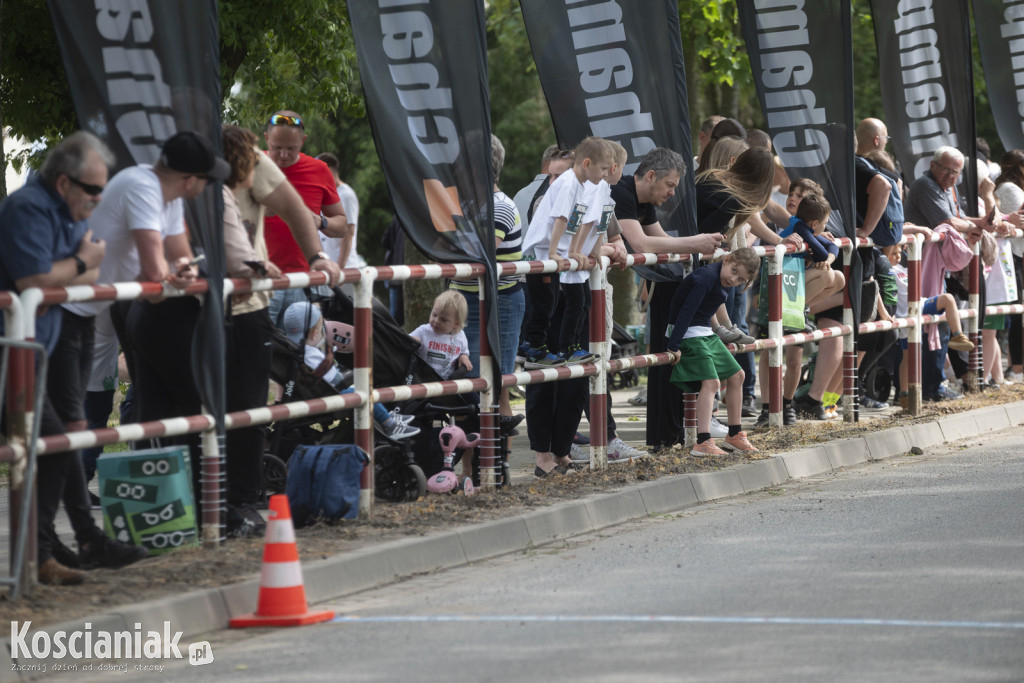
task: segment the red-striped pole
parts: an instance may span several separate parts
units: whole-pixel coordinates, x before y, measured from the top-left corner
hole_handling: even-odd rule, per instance
[[[487,387],[480,395],[480,428],[481,440],[479,469],[481,486],[485,488],[493,488],[496,484],[500,467],[498,423],[498,399],[500,388],[493,386],[494,362],[488,331],[487,298],[488,291],[485,285],[485,278],[482,274],[478,277],[479,341],[480,377],[487,381]]]
[[[683,402],[684,412],[683,416],[684,438],[684,445],[687,451],[695,446],[697,437],[698,426],[697,413],[697,393],[687,392],[683,394]]]
[[[782,307],[783,288],[782,278],[785,248],[780,245],[766,261],[768,268],[768,337],[777,342],[768,352],[769,364],[769,426],[773,428],[781,428],[783,424],[782,410],[783,406],[783,342]],[[767,293],[762,292],[762,297]]]
[[[355,422],[354,435],[356,445],[368,455],[368,461],[361,474],[360,485],[359,516],[363,518],[372,518],[374,494],[374,437],[371,422],[373,401],[372,378],[372,351],[373,347],[372,328],[372,287],[377,271],[372,268],[367,268],[360,279],[354,283],[354,310],[353,319],[355,331],[354,368],[354,387],[362,402],[355,410]]]
[[[907,353],[905,359],[907,366],[907,387],[901,387],[902,391],[908,391],[907,412],[912,415],[920,414],[922,406],[922,338],[923,332],[922,321],[923,301],[921,289],[921,260],[923,239],[923,235],[913,235],[909,241],[908,260],[908,317],[914,321],[914,325],[909,328]]]
[[[589,351],[598,358],[596,364],[599,370],[590,380],[590,469],[595,470],[604,470],[607,466],[607,362],[609,357],[606,286],[605,257],[600,257],[590,271],[589,283],[591,298],[589,321]]]
[[[964,381],[965,391],[980,391],[984,378],[981,333],[979,326],[979,319],[977,316],[968,320],[969,336],[975,347],[968,353],[968,374]],[[969,307],[975,311],[980,311],[980,241],[972,246],[973,255],[969,265],[968,278]]]
[[[856,241],[856,237],[853,243],[842,245],[843,259],[843,271],[846,284],[843,297],[843,319],[844,325],[850,328],[851,332],[843,337],[843,418],[845,422],[853,422],[856,418],[856,403],[857,369],[854,330],[854,318],[850,293],[851,289],[852,261]]]

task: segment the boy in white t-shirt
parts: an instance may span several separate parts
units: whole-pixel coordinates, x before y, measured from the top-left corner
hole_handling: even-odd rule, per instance
[[[615,202],[611,198],[611,185],[618,182],[628,157],[626,150],[618,143],[606,139],[605,143],[611,148],[613,161],[607,180],[603,179],[596,184],[588,181],[585,185],[584,201],[588,207],[581,227],[576,233],[563,235],[563,241],[568,241],[567,251],[570,258],[581,262],[588,256],[599,258],[606,243],[607,229],[614,211]],[[560,285],[566,301],[562,319],[559,345],[568,364],[592,362],[595,357],[581,346],[589,307],[589,293],[587,285],[589,270],[560,272]]]
[[[436,370],[443,379],[449,379],[458,367],[467,371],[473,369],[468,354],[468,341],[463,328],[468,313],[468,305],[464,296],[456,290],[446,290],[435,298],[429,322],[418,327],[410,335],[422,344],[416,353]]]
[[[588,137],[576,147],[574,166],[556,179],[545,194],[533,217],[523,243],[523,259],[528,260],[549,259],[566,266],[571,236],[577,232],[587,212],[584,182],[598,183],[606,178],[614,160],[611,146],[602,138]],[[548,343],[561,340],[548,340],[548,331],[556,306],[560,289],[558,277],[550,273],[526,275],[526,284],[530,306],[524,326],[526,366],[528,370],[563,365],[566,361],[548,350]],[[578,302],[567,300],[566,306],[579,307]],[[566,347],[563,352],[571,351]]]

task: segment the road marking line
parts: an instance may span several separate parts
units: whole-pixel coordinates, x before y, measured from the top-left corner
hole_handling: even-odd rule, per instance
[[[554,623],[558,622],[593,623],[646,623],[784,625],[813,626],[878,626],[922,628],[1004,629],[1024,629],[1024,622],[990,622],[946,620],[869,619],[847,618],[755,617],[674,616],[670,615],[594,615],[590,616],[558,615],[457,615],[349,616],[340,615],[334,618],[333,623],[424,623],[457,622],[469,623],[504,622]]]

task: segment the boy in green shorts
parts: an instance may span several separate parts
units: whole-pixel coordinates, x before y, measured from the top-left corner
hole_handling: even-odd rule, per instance
[[[726,449],[750,456],[758,454],[741,429],[743,371],[719,337],[712,332],[711,317],[726,298],[725,288],[751,284],[758,272],[760,260],[753,249],[743,248],[728,254],[723,260],[694,270],[678,287],[669,308],[669,319],[674,321],[666,330],[668,349],[681,351],[681,359],[673,368],[670,381],[685,392],[698,392],[697,407],[698,434],[696,444],[690,454],[697,456],[718,456],[726,454],[710,436],[710,423],[715,395],[724,379],[726,386],[727,418],[729,433],[722,443]]]

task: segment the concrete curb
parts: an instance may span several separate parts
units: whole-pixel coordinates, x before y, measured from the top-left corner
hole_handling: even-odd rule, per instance
[[[906,453],[914,446],[926,448],[1024,424],[1024,401],[942,417],[939,421],[904,426],[802,449],[719,471],[674,476],[638,484],[623,490],[554,505],[508,519],[495,520],[423,537],[402,539],[362,548],[340,556],[303,564],[306,597],[310,603],[332,600],[394,582],[415,574],[452,568],[531,548],[634,520],[679,511],[703,503],[754,492],[797,479],[835,472],[841,469]],[[38,630],[50,632],[80,630],[89,622],[93,631],[134,630],[134,624],[141,623],[143,632],[161,629],[166,620],[186,638],[227,627],[230,617],[251,612],[257,601],[258,579],[119,608],[84,619],[68,621]],[[11,670],[11,638],[3,638],[0,650],[0,682],[24,680]],[[64,660],[31,660],[49,665]],[[26,679],[36,672],[25,672]]]

